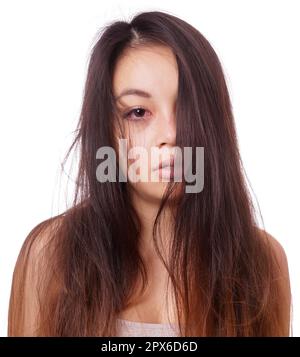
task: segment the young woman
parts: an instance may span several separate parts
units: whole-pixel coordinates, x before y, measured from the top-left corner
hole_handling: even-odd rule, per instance
[[[230,99],[219,59],[209,43],[197,29],[171,14],[155,11],[137,14],[129,23],[122,21],[112,23],[105,27],[91,54],[82,107],[76,138],[67,155],[75,148],[79,148],[80,158],[76,191],[72,206],[63,213],[42,222],[32,229],[23,245],[14,269],[9,311],[8,336],[131,336],[135,335],[228,336],[289,336],[291,296],[287,260],[283,248],[272,236],[258,226],[250,195],[247,190],[240,157]],[[201,190],[190,192],[186,189],[190,184],[183,175],[182,182],[174,181],[172,161],[167,168],[153,168],[147,160],[140,161],[140,171],[158,171],[160,179],[169,172],[169,181],[120,180],[120,172],[125,172],[118,153],[117,162],[122,169],[116,172],[116,180],[100,181],[96,173],[99,168],[98,148],[109,147],[120,153],[120,138],[129,140],[129,148],[142,147],[149,153],[153,147],[174,156],[175,148],[204,147],[203,174],[204,183]],[[199,160],[194,154],[192,163],[193,173]],[[137,157],[126,157],[127,164],[136,163]]]

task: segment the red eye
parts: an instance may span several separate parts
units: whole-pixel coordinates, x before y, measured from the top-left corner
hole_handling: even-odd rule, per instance
[[[130,120],[137,121],[144,120],[145,118],[145,113],[148,112],[144,109],[139,107],[139,108],[132,109],[132,110],[126,113],[125,113],[124,117]]]

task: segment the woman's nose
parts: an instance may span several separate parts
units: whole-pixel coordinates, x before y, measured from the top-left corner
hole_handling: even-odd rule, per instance
[[[158,124],[156,129],[157,131],[157,146],[160,147],[165,145],[174,146],[176,143],[176,122],[174,113],[172,113],[168,112],[169,113],[161,114],[157,122]]]

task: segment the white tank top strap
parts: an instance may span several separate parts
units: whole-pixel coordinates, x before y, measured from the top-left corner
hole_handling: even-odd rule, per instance
[[[131,321],[123,319],[117,319],[117,336],[120,337],[175,337],[179,336],[179,330],[177,324],[168,323],[164,323],[160,324],[156,323],[150,323]]]

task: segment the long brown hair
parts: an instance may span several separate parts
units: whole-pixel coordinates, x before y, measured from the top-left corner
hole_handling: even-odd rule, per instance
[[[112,76],[116,62],[126,48],[158,44],[172,48],[178,66],[179,80],[176,113],[176,145],[181,148],[202,146],[205,150],[204,171],[204,189],[198,193],[180,195],[174,217],[170,259],[165,262],[174,291],[182,336],[275,336],[283,334],[280,290],[276,283],[277,261],[269,242],[258,227],[256,214],[246,183],[238,146],[231,104],[221,64],[211,45],[199,31],[184,21],[168,13],[155,11],[136,14],[130,22],[118,21],[109,24],[102,29],[90,57],[82,107],[75,139],[66,156],[75,148],[79,148],[79,167],[73,204],[64,213],[43,221],[30,232],[22,248],[15,268],[10,302],[8,335],[22,335],[26,318],[24,308],[30,263],[36,266],[30,276],[35,283],[39,300],[36,336],[114,336],[116,332],[116,318],[133,295],[137,279],[141,276],[146,287],[147,279],[146,269],[138,248],[141,226],[131,202],[127,182],[98,182],[95,175],[97,166],[96,151],[101,146],[114,146],[113,124],[117,114],[112,88]],[[153,240],[157,241],[156,231],[171,188],[171,183],[159,209],[153,232]],[[47,241],[41,241],[47,235]]]

